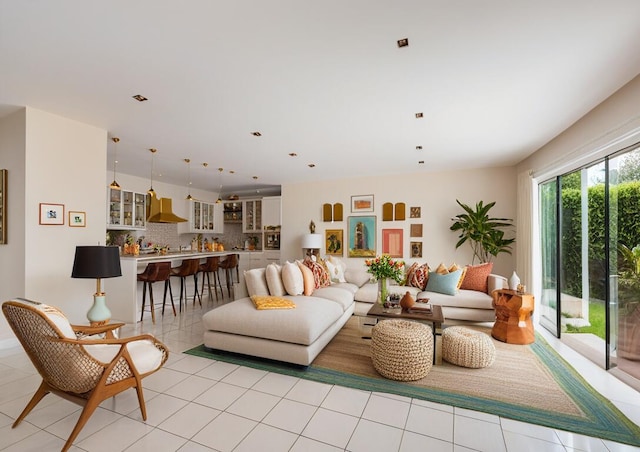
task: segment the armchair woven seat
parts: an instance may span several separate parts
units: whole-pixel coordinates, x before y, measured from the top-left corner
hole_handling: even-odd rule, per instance
[[[101,402],[129,388],[136,388],[142,419],[147,419],[141,381],[145,377],[159,370],[168,358],[168,348],[149,334],[120,339],[114,337],[113,331],[125,324],[117,323],[92,327],[71,325],[63,313],[54,307],[24,299],[17,299],[3,303],[2,310],[10,325],[43,380],[39,388],[11,427],[16,427],[49,392],[84,406],[77,422],[62,450],[67,451],[92,414]]]

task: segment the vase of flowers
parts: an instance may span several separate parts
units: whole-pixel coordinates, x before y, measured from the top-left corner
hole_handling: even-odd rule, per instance
[[[384,254],[373,259],[365,260],[368,272],[372,274],[374,280],[378,281],[380,295],[379,302],[384,303],[388,297],[387,279],[392,279],[398,283],[402,281],[403,275],[404,262],[392,259],[390,255]]]

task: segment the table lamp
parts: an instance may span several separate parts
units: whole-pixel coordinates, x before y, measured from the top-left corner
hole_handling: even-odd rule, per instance
[[[323,243],[323,238],[322,234],[309,233],[302,236],[302,247],[305,253],[305,256],[312,258],[318,256],[319,252],[322,247]]]
[[[101,279],[121,276],[121,268],[120,263],[119,248],[115,246],[77,246],[71,278],[96,278],[96,292],[94,295],[94,303],[87,313],[87,317],[91,323],[107,323],[111,317],[111,313],[106,305],[105,298],[105,294],[101,289]]]

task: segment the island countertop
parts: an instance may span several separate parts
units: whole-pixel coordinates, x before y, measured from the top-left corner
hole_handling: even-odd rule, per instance
[[[147,264],[154,262],[171,262],[172,267],[179,267],[183,259],[199,258],[204,263],[207,257],[216,256],[224,257],[230,254],[245,254],[251,251],[237,250],[216,252],[200,252],[186,251],[170,253],[162,255],[156,253],[136,255],[122,255],[120,260],[122,277],[104,279],[107,304],[112,313],[112,321],[121,321],[127,323],[135,323],[139,321],[142,303],[142,291],[138,290],[137,275],[143,271]]]

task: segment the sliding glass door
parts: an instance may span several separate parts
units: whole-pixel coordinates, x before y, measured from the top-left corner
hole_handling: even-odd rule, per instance
[[[539,201],[541,240],[542,281],[540,323],[554,335],[560,338],[560,321],[558,305],[558,234],[558,181],[555,179],[539,185]]]
[[[606,369],[615,366],[640,379],[640,148],[636,147],[570,173],[555,178],[539,185],[542,289],[541,296],[541,324],[572,347]]]

